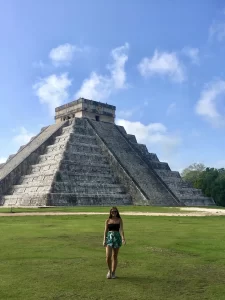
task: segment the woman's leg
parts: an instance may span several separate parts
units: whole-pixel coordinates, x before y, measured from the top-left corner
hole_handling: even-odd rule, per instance
[[[117,266],[118,260],[118,256],[119,248],[113,248],[112,251],[112,272],[115,273]]]
[[[112,258],[111,260],[112,254],[112,246],[111,248],[108,244],[106,247],[106,262],[108,266],[108,268],[111,274],[112,270]]]

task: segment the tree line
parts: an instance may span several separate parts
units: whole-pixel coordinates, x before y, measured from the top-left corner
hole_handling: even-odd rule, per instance
[[[204,195],[208,197],[212,197],[217,205],[221,206],[225,206],[225,168],[221,168],[219,169],[206,167],[204,164],[198,163],[194,163],[188,167],[183,170],[181,174],[184,180],[190,183],[196,188],[201,189]]]

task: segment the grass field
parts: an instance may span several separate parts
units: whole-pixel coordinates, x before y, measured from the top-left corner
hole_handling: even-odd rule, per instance
[[[0,299],[35,299],[105,299],[119,299],[188,300],[198,299],[205,300],[225,300],[225,258],[224,217],[157,217],[123,216],[127,245],[122,247],[119,256],[118,277],[115,281],[105,279],[107,268],[105,262],[105,251],[102,245],[102,239],[105,216],[97,215],[81,216],[46,216],[24,217],[0,217],[1,236],[0,247]]]

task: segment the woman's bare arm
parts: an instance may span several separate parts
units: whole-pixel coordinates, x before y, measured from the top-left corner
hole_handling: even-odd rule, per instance
[[[106,238],[108,230],[108,218],[105,222],[105,227],[104,232],[103,243],[104,247],[106,244]]]
[[[120,219],[120,231],[122,238],[123,243],[125,244],[126,243],[125,238],[124,232],[123,221],[124,220]]]

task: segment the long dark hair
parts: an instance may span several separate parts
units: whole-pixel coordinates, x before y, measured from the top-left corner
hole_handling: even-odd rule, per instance
[[[112,212],[111,214],[112,210],[116,210],[117,212],[117,218],[121,218],[118,210],[117,207],[112,207],[110,210],[109,219],[113,218],[112,217]]]

